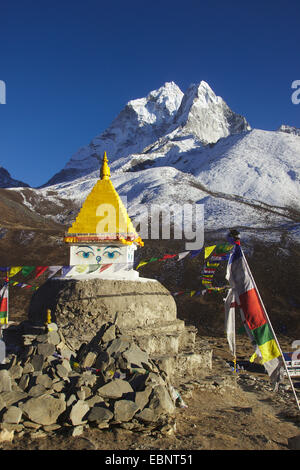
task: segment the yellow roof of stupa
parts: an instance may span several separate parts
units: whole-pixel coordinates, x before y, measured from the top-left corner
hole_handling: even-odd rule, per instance
[[[68,243],[89,242],[97,242],[102,241],[117,240],[127,244],[136,243],[143,246],[143,242],[135,230],[124,205],[113,185],[110,179],[110,169],[108,165],[108,159],[105,151],[102,166],[100,172],[100,178],[95,185],[85,200],[79,213],[75,221],[65,235],[64,241]]]

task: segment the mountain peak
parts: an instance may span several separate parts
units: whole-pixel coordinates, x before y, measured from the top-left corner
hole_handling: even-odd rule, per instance
[[[131,108],[136,114],[137,119],[141,125],[153,124],[157,125],[164,121],[164,122],[173,116],[177,111],[184,95],[178,86],[173,82],[166,82],[163,86],[156,90],[151,91],[146,97],[132,100],[127,103],[127,107]]]
[[[231,110],[223,99],[215,94],[211,88],[204,80],[198,84],[191,84],[183,97],[181,104],[174,121],[174,127],[179,126],[184,127],[188,133],[193,133],[198,139],[204,143],[214,143],[218,140],[231,134],[243,132],[252,129],[244,117],[237,114]]]
[[[29,187],[29,185],[21,181],[16,180],[13,178],[12,178],[10,174],[4,167],[0,166],[0,188],[4,188],[21,187]]]
[[[171,81],[163,84],[160,88],[150,91],[146,97],[130,100],[108,128],[88,145],[78,150],[65,165],[64,169],[48,181],[47,185],[70,180],[99,169],[100,160],[106,150],[113,170],[120,168],[135,154],[139,154],[157,145],[161,146],[161,140],[172,143],[173,138],[185,139],[187,135],[198,142],[205,144],[214,143],[223,137],[251,129],[245,118],[233,112],[221,98],[217,96],[205,81],[190,85],[186,93],[182,92],[175,82]]]
[[[293,126],[286,125],[282,124],[278,129],[278,132],[283,132],[294,135],[299,136],[300,136],[300,129]]]

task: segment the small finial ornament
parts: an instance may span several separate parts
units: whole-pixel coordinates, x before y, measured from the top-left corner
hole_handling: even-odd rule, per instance
[[[100,177],[102,180],[104,179],[108,180],[110,177],[110,169],[108,165],[108,161],[106,152],[105,150],[104,154],[102,166],[100,172]]]

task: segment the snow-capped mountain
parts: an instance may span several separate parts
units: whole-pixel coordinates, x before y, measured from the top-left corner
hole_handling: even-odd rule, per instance
[[[176,145],[178,141],[182,141],[186,149],[200,144],[204,145],[215,142],[220,138],[225,137],[231,134],[251,129],[245,118],[231,111],[223,99],[215,94],[206,82],[202,81],[197,85],[191,85],[185,94],[180,89],[174,82],[166,83],[160,88],[149,93],[147,97],[130,101],[106,130],[85,147],[81,148],[67,163],[61,172],[55,175],[46,185],[50,185],[72,180],[83,175],[86,175],[98,168],[105,150],[109,156],[110,162],[114,162],[114,169],[120,168],[131,159],[131,155],[150,151],[149,148],[169,142],[171,146]]]
[[[29,185],[21,181],[15,180],[17,179],[12,178],[10,174],[4,167],[0,166],[0,188],[22,187],[28,187]]]
[[[279,132],[283,132],[295,135],[300,136],[300,129],[293,126],[285,125],[281,125],[278,130]]]
[[[281,236],[283,229],[300,240],[300,162],[300,140],[295,128],[283,125],[277,132],[252,129],[245,118],[233,112],[221,97],[216,96],[207,83],[202,81],[197,85],[191,85],[184,94],[174,82],[167,83],[157,90],[150,92],[146,97],[130,101],[106,130],[94,138],[90,144],[82,148],[66,163],[65,167],[42,187],[34,190],[31,198],[23,192],[24,203],[33,210],[40,210],[31,202],[39,199],[57,201],[64,205],[69,200],[73,208],[69,216],[74,217],[74,208],[79,208],[99,177],[99,171],[104,151],[108,154],[112,181],[121,197],[126,200],[129,214],[135,221],[143,210],[155,204],[162,208],[169,208],[171,204],[195,203],[204,205],[205,229],[210,230],[220,230],[235,226],[266,233]],[[55,218],[53,210],[50,217]]]

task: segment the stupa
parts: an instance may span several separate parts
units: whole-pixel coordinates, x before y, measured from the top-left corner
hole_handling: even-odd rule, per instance
[[[120,347],[126,346],[126,341],[133,337],[139,346],[150,354],[170,377],[176,374],[194,374],[211,367],[212,351],[206,348],[199,353],[194,353],[196,328],[192,326],[185,326],[185,322],[177,318],[177,309],[175,301],[170,292],[156,279],[139,277],[139,273],[133,269],[135,250],[144,243],[134,228],[123,203],[111,181],[107,156],[105,152],[102,164],[99,179],[85,200],[76,219],[64,235],[64,240],[70,250],[70,267],[61,277],[51,277],[33,294],[29,308],[29,319],[35,322],[45,323],[49,309],[53,320],[57,323],[64,337],[72,348],[77,349],[84,343],[88,343],[102,327],[106,323],[116,324],[124,334]]]
[[[110,170],[106,153],[105,151],[99,179],[85,200],[76,219],[65,235],[64,240],[70,247],[70,266],[74,267],[67,273],[65,277],[74,279],[91,278],[116,279],[135,279],[139,278],[139,273],[133,270],[134,252],[138,246],[144,246],[143,242],[137,233],[128,215],[127,211],[110,178]]]

